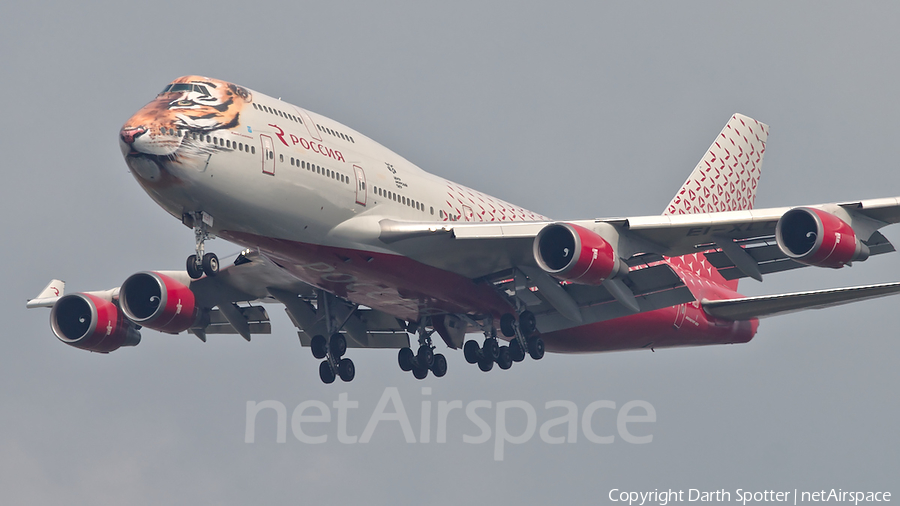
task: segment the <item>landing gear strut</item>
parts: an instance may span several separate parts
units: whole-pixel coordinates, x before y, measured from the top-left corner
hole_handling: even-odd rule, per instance
[[[483,345],[479,347],[476,341],[467,341],[463,347],[464,355],[467,362],[478,365],[482,371],[490,371],[495,363],[503,370],[509,369],[513,363],[523,361],[527,353],[535,360],[542,359],[544,352],[544,342],[539,336],[533,335],[536,331],[536,319],[532,312],[526,310],[519,315],[518,319],[512,314],[504,314],[500,320],[500,330],[507,338],[512,338],[508,346],[499,344],[496,334],[496,329],[492,325],[485,333],[485,339]]]
[[[437,377],[441,377],[445,375],[447,371],[447,362],[445,356],[439,353],[434,353],[434,345],[431,337],[435,330],[428,331],[424,325],[411,325],[410,330],[417,331],[419,336],[418,342],[419,346],[415,355],[410,347],[405,347],[400,349],[398,355],[398,362],[402,371],[412,371],[415,378],[420,379],[427,377],[429,369]]]
[[[212,238],[208,228],[212,225],[213,220],[211,216],[202,212],[192,214],[194,234],[195,232],[195,254],[188,257],[186,263],[186,269],[189,275],[193,279],[199,279],[204,273],[209,277],[215,276],[219,270],[219,261],[217,257],[214,253],[205,253],[205,241]]]
[[[327,384],[333,383],[337,377],[346,382],[352,381],[355,376],[355,366],[351,359],[343,357],[347,349],[346,337],[339,332],[350,315],[337,325],[330,311],[329,295],[319,290],[318,303],[319,318],[324,317],[326,324],[326,331],[331,337],[327,339],[321,335],[316,335],[311,338],[310,346],[313,356],[318,359],[324,359],[320,364],[319,371],[320,379]]]

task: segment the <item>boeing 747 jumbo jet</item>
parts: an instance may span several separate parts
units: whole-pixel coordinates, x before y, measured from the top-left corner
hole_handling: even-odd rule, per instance
[[[189,331],[205,342],[209,334],[238,334],[248,341],[255,334],[272,333],[264,303],[280,302],[298,329],[300,341],[320,361],[319,374],[324,383],[355,378],[354,362],[345,356],[349,348],[399,348],[399,367],[419,378],[446,375],[446,357],[434,351],[434,334],[482,370],[507,369],[527,356],[538,361],[545,351],[575,353],[750,342],[756,332],[759,318],[805,309],[825,307],[898,293],[900,282],[746,298],[736,292],[739,280],[807,266],[840,268],[895,249],[877,229],[900,220],[900,197],[770,209],[753,209],[769,127],[735,113],[661,215],[557,221],[429,173],[357,131],[315,113],[234,84],[206,77],[188,76],[174,80],[121,127],[119,142],[125,161],[140,186],[161,207],[195,233],[196,251],[188,257],[185,270],[138,272],[113,289],[64,295],[64,282],[55,279],[27,307],[51,307],[51,328],[62,343],[102,354],[140,343],[142,327],[173,334]],[[205,241],[217,236],[247,248],[221,268],[218,256],[205,250]],[[483,341],[465,340],[468,333],[484,333]],[[414,352],[409,335],[417,336]]]

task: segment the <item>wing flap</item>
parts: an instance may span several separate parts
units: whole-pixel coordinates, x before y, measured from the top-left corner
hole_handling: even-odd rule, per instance
[[[703,299],[701,303],[704,310],[712,316],[728,320],[746,320],[772,316],[809,309],[818,309],[836,306],[858,301],[893,295],[900,292],[900,282],[803,292],[712,301]]]

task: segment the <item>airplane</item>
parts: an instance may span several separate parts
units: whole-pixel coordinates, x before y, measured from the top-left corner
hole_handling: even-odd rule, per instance
[[[801,310],[827,307],[900,293],[899,282],[745,298],[737,292],[738,281],[807,266],[839,268],[895,249],[879,228],[900,221],[900,197],[765,209],[753,209],[769,127],[740,113],[733,115],[661,215],[557,221],[425,171],[360,132],[321,115],[230,82],[196,75],[175,79],[122,126],[118,140],[126,164],[140,187],[163,209],[193,231],[196,245],[183,270],[138,272],[111,290],[65,294],[65,283],[54,279],[27,307],[51,307],[51,329],[59,340],[77,348],[104,354],[140,343],[142,327],[171,334],[188,331],[205,342],[209,334],[239,334],[249,342],[252,335],[272,333],[265,304],[280,303],[298,329],[299,340],[320,361],[319,376],[324,383],[353,380],[356,366],[346,354],[352,348],[397,348],[399,367],[419,379],[447,374],[447,358],[436,350],[434,334],[482,370],[507,369],[527,357],[539,361],[545,352],[582,353],[750,342],[761,318]],[[223,262],[204,245],[217,236],[246,249]],[[472,333],[485,335],[482,341],[466,338]]]

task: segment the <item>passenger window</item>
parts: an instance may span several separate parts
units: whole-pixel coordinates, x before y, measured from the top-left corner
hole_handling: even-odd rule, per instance
[[[430,214],[433,215],[434,215],[434,210],[433,206],[431,207],[430,208]]]
[[[231,148],[231,142],[230,140],[226,140],[226,147]]]
[[[280,161],[281,162],[283,163],[284,159],[283,154],[282,154],[279,155]]]
[[[255,146],[251,146],[251,154],[255,154]]]

